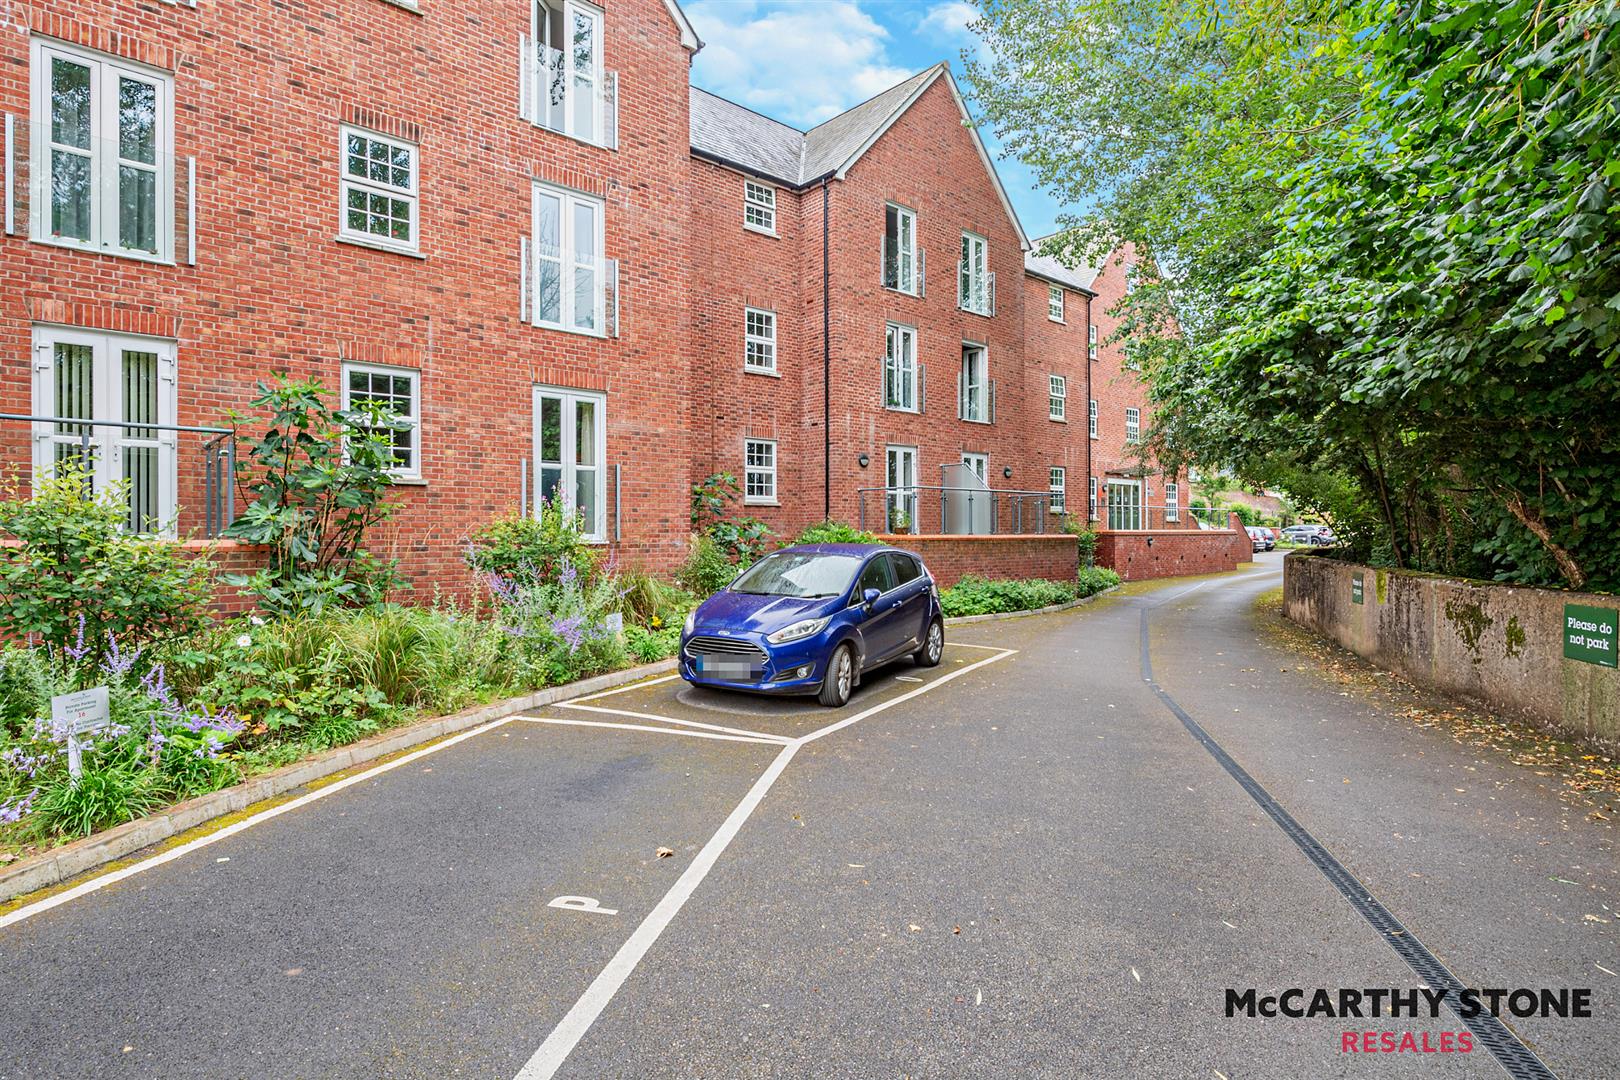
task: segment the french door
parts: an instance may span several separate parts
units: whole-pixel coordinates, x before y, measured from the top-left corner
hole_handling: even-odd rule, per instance
[[[1143,495],[1141,481],[1109,479],[1107,485],[1108,528],[1116,530],[1138,530],[1142,528]]]
[[[988,464],[987,454],[964,452],[962,456],[962,464],[975,474],[979,480],[987,483]]]
[[[126,527],[139,534],[172,532],[176,510],[176,432],[146,427],[120,427],[113,423],[174,426],[177,421],[176,355],[174,342],[73,329],[40,327],[34,332],[33,414],[55,418],[60,422],[33,424],[33,464],[36,472],[49,472],[64,460],[85,464],[95,491],[122,484],[128,511]],[[99,420],[98,425],[76,424],[72,420]]]
[[[915,531],[917,503],[917,451],[915,447],[901,446],[888,446],[886,452],[886,485],[888,489],[886,502],[887,530],[894,533],[907,533]]]
[[[607,540],[605,513],[605,395],[586,391],[536,386],[533,390],[534,428],[533,432],[535,468],[533,477],[536,513],[541,501],[561,500],[566,507],[579,513],[586,538],[600,543]]]

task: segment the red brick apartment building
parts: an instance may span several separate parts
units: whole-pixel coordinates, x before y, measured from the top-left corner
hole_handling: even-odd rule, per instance
[[[100,421],[89,438],[99,478],[130,481],[132,521],[206,532],[226,513],[213,454],[226,444],[211,429],[275,376],[318,377],[348,400],[380,398],[411,423],[397,440],[401,509],[385,543],[416,577],[458,573],[459,539],[488,518],[559,490],[582,509],[592,534],[633,560],[669,566],[684,554],[690,483],[721,469],[744,478],[748,507],[783,533],[830,515],[918,531],[1050,528],[1053,509],[1079,512],[1082,478],[1127,480],[1120,412],[1138,387],[1087,340],[1107,337],[1106,298],[1125,286],[1112,267],[1078,273],[1034,256],[946,66],[932,68],[806,133],[689,86],[690,57],[702,45],[674,0],[317,0],[304,4],[146,0],[0,0],[0,226],[0,412]],[[80,450],[82,427],[0,420],[0,463],[9,474]],[[965,466],[989,487],[1034,493],[954,503]],[[1088,439],[1084,403],[1097,397],[1099,414]]]

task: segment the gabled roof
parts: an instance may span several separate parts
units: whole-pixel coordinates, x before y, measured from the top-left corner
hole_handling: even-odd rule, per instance
[[[1058,234],[1048,236],[1037,238],[1032,250],[1026,252],[1025,259],[1026,272],[1041,278],[1082,291],[1094,294],[1092,287],[1101,267],[1087,263],[1073,268],[1053,256],[1040,254],[1041,244]]]
[[[1031,246],[947,64],[940,62],[804,133],[697,87],[691,89],[690,144],[696,154],[793,187],[804,187],[828,177],[842,179],[860,158],[937,79],[944,78],[1005,211],[1026,252]]]
[[[698,36],[695,29],[676,0],[665,0],[666,9],[679,30],[681,45],[694,55],[701,50],[704,44]]]

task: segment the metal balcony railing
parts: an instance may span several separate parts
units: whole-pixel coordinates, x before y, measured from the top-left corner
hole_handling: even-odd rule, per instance
[[[857,489],[859,528],[883,532],[918,535],[1033,535],[1054,532],[1060,527],[1059,515],[1052,512],[1054,492],[991,488],[968,485],[919,485],[907,487],[870,487]]]
[[[903,250],[896,238],[885,235],[883,242],[883,287],[920,297],[926,296],[926,251],[919,246],[908,252]]]
[[[621,324],[619,265],[617,260],[562,251],[555,245],[524,239],[520,251],[520,318],[539,326],[555,327],[608,337],[619,337]]]
[[[534,125],[612,150],[618,148],[618,100],[616,71],[595,69],[594,58],[571,58],[567,52],[534,40],[524,34],[520,48],[520,114]]]
[[[186,521],[188,507],[201,506],[203,535],[218,538],[235,518],[234,479],[236,458],[234,430],[226,428],[99,420],[86,418],[0,413],[0,422],[23,422],[32,426],[32,442],[54,445],[45,468],[64,460],[75,460],[92,487],[121,480],[125,485],[130,514],[126,526],[133,533],[173,534]],[[201,474],[181,474],[179,438],[165,439],[165,435],[204,435],[195,451],[201,460]]]

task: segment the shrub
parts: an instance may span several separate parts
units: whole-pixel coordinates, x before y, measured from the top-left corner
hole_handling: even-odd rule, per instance
[[[78,463],[66,462],[34,479],[32,499],[21,498],[14,483],[0,502],[0,527],[21,543],[0,553],[0,630],[13,639],[33,637],[72,656],[76,662],[92,669],[102,661],[109,641],[115,638],[131,649],[183,637],[204,624],[210,591],[210,565],[207,559],[184,556],[173,543],[136,536],[123,531],[128,514],[123,485],[113,485],[93,494]]]
[[[650,663],[674,655],[679,646],[680,628],[679,624],[670,624],[657,629],[635,626],[627,627],[625,633],[627,651],[640,663]]]
[[[877,542],[876,535],[841,522],[829,520],[807,527],[791,542],[795,544],[820,544],[835,543],[872,544]]]
[[[685,589],[676,584],[659,578],[644,570],[632,568],[618,573],[620,598],[618,610],[623,614],[628,624],[638,624],[655,630],[672,622],[678,624],[695,604],[695,598]]]
[[[569,509],[561,500],[542,500],[532,518],[515,512],[495,520],[473,533],[469,540],[466,556],[469,567],[481,574],[493,573],[508,579],[547,583],[555,582],[564,562],[589,577],[595,573],[598,563],[597,550],[585,539],[582,514]]]
[[[728,473],[715,473],[692,487],[691,506],[691,520],[695,529],[711,537],[729,563],[751,563],[763,554],[772,537],[770,529],[758,518],[731,516],[732,506],[738,498],[739,490],[735,477]]]
[[[677,575],[677,580],[686,588],[703,598],[727,586],[739,574],[739,568],[728,559],[712,537],[700,533],[692,536],[688,558]]]
[[[1077,541],[1079,566],[1087,569],[1093,565],[1098,542],[1098,535],[1090,526],[1088,522],[1077,517],[1066,515],[1063,522],[1064,531],[1074,535]]]
[[[253,593],[266,611],[278,614],[301,612],[318,614],[329,607],[378,603],[397,582],[394,562],[376,560],[364,547],[368,532],[396,508],[387,499],[394,459],[391,436],[404,425],[388,410],[368,401],[348,411],[333,410],[320,380],[285,380],[274,388],[260,381],[253,406],[270,412],[267,429],[251,444],[238,471],[258,474],[246,485],[254,499],[225,535],[272,548],[266,568],[250,576],[230,579]]]
[[[1018,580],[989,580],[973,575],[967,575],[941,594],[941,606],[948,617],[1030,610],[1065,603],[1076,598],[1077,590],[1074,584],[1040,579]]]
[[[1086,566],[1079,570],[1077,582],[1077,598],[1089,597],[1120,584],[1122,580],[1115,571],[1104,567]]]
[[[604,573],[589,581],[564,560],[554,583],[505,579],[493,574],[487,579],[503,630],[512,637],[518,660],[519,677],[528,685],[554,685],[621,666],[626,658],[618,606],[620,598],[616,577]]]

